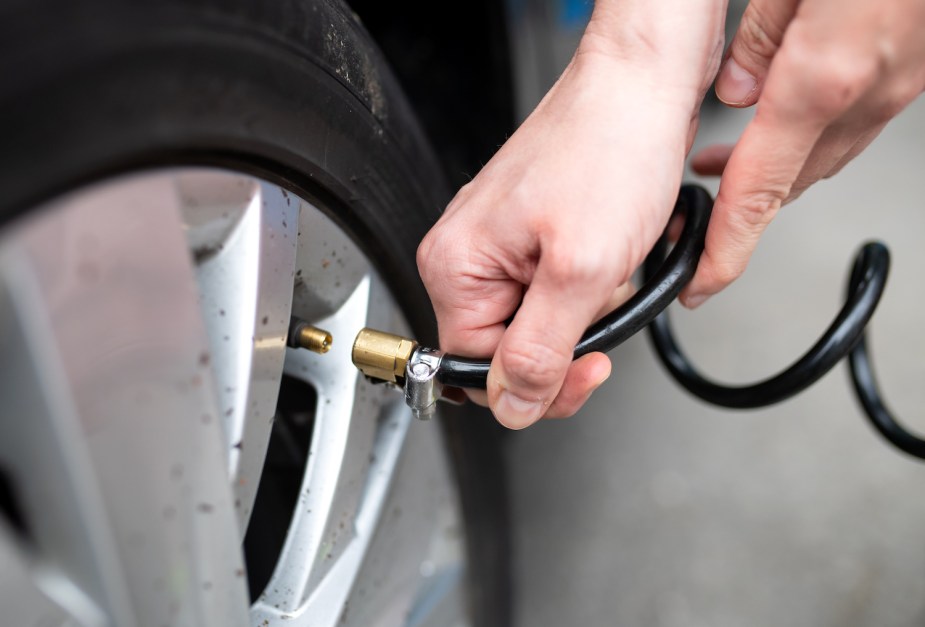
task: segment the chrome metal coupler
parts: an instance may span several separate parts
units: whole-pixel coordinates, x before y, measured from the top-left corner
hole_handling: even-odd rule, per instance
[[[417,419],[429,420],[436,412],[436,402],[442,399],[443,387],[437,378],[443,353],[438,350],[420,346],[413,340],[396,335],[364,327],[358,334],[353,344],[352,359],[355,366],[369,378],[403,387],[406,402]]]

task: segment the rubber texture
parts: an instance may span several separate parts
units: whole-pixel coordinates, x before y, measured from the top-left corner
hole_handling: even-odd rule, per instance
[[[451,196],[436,159],[396,81],[356,16],[336,0],[157,0],[7,0],[0,5],[0,190],[0,228],[47,200],[90,183],[142,168],[187,165],[217,166],[262,177],[312,201],[327,211],[370,257],[399,300],[417,338],[436,341],[435,322],[415,265],[415,248]],[[445,434],[459,484],[468,541],[473,624],[499,627],[510,625],[511,578],[504,470],[499,445],[482,420],[446,420]]]
[[[453,188],[461,187],[470,181],[516,129],[513,68],[508,20],[509,3],[496,0],[467,0],[463,2],[441,3],[439,12],[434,11],[434,0],[402,0],[398,3],[379,0],[346,0],[357,13],[385,55],[404,88],[430,141],[434,146]]]

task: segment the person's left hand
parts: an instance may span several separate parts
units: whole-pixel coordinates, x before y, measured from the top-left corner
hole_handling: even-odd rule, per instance
[[[693,157],[692,166],[701,175],[723,175],[697,273],[680,297],[684,305],[695,307],[742,275],[761,234],[782,206],[794,200],[817,181],[834,175],[868,146],[890,120],[921,94],[925,85],[925,2],[920,0],[751,0],[716,82],[717,97],[733,107],[757,106],[756,114],[735,146],[710,146]]]

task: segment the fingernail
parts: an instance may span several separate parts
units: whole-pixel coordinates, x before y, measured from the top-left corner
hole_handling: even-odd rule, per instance
[[[522,429],[534,423],[546,409],[546,405],[540,399],[526,400],[519,397],[507,390],[502,390],[495,411],[496,418],[506,427],[516,430]]]
[[[757,79],[737,63],[731,56],[726,62],[716,82],[716,89],[717,97],[723,102],[730,105],[744,105],[748,99],[757,88]]]
[[[687,297],[683,303],[687,308],[691,309],[695,309],[702,305],[710,296],[703,294],[698,294],[696,295],[692,295]]]

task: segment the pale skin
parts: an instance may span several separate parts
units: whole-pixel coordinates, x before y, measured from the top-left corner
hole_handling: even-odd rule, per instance
[[[489,405],[500,423],[519,430],[542,418],[572,416],[612,371],[608,356],[595,352],[572,362],[572,350],[587,325],[627,297],[630,278],[669,220],[704,93],[716,76],[717,96],[732,107],[758,106],[756,115],[734,146],[711,146],[693,157],[692,165],[698,172],[722,176],[703,258],[680,300],[694,308],[741,276],[760,236],[778,210],[819,179],[835,174],[874,139],[886,123],[925,90],[925,0],[753,0],[726,55],[722,55],[726,0],[597,0],[591,21],[571,63],[543,101],[470,184],[462,188],[418,249],[418,265],[437,314],[442,350],[459,354],[493,357],[486,393],[471,396]]]

